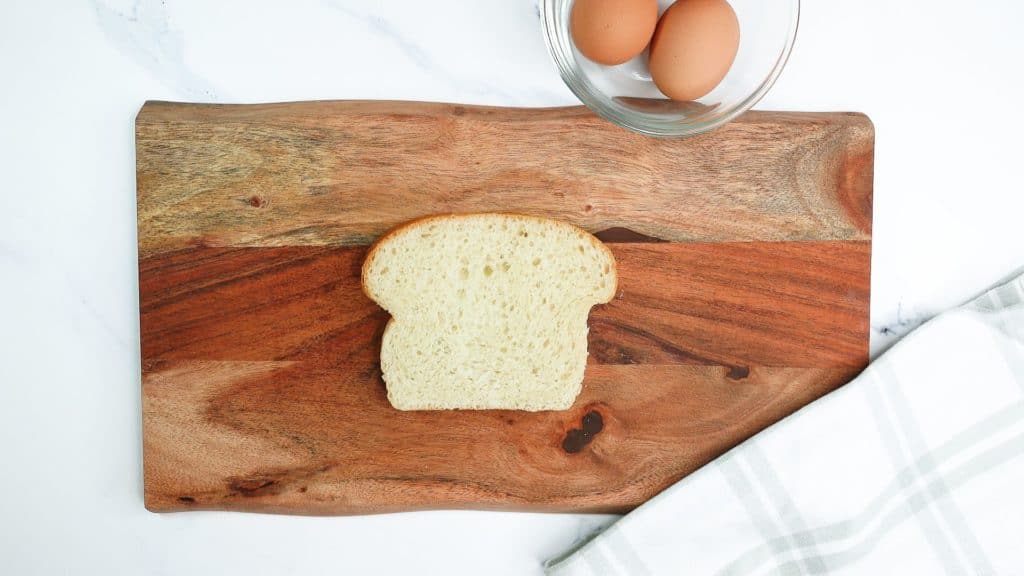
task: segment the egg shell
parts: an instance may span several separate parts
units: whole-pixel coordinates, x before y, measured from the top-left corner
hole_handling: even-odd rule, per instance
[[[570,16],[570,29],[574,44],[581,53],[592,61],[602,64],[613,65],[624,63],[638,55],[646,48],[650,41],[658,21],[658,9],[657,0],[574,0]]]
[[[712,91],[726,76],[738,52],[740,31],[738,20],[734,11],[726,0],[678,0],[666,10],[660,19],[650,45],[649,67],[653,81],[660,91],[672,99],[686,101],[699,99]]]

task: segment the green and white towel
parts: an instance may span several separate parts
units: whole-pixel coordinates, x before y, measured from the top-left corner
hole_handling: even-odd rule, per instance
[[[849,384],[787,418],[674,485],[574,551],[548,563],[549,575],[671,574],[1024,574],[1024,277],[1018,277],[958,309],[940,315],[905,337]]]

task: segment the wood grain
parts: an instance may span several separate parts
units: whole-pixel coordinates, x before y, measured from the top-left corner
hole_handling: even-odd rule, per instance
[[[583,393],[570,411],[532,413],[519,411],[401,412],[390,408],[381,382],[350,366],[311,369],[298,362],[251,361],[227,362],[185,360],[148,363],[144,379],[146,505],[150,510],[219,509],[321,514],[350,514],[444,507],[560,511],[624,512],[764,427],[849,379],[856,368],[801,369],[756,367],[739,377],[726,368],[706,366],[606,365],[588,367]],[[598,413],[602,426],[583,447],[565,446],[568,438]]]
[[[149,102],[136,119],[139,190],[139,256],[189,247],[200,241],[206,246],[272,246],[366,244],[395,225],[432,212],[514,211],[569,220],[593,232],[622,226],[648,236],[677,241],[866,240],[870,237],[873,130],[865,115],[750,113],[713,133],[687,139],[657,140],[623,131],[579,108],[512,109],[390,102],[311,102],[267,105],[189,105]]]
[[[625,132],[578,108],[524,110],[397,102],[313,102],[247,106],[147,103],[137,118],[137,146],[145,497],[151,511],[222,509],[311,514],[347,514],[444,507],[592,511],[626,511],[761,429],[848,380],[867,362],[872,183],[873,128],[862,114],[751,113],[715,133],[683,140],[654,140]],[[392,225],[429,213],[482,210],[516,211],[562,218],[592,230],[610,244],[619,265],[620,291],[611,303],[592,310],[589,359],[583,392],[569,411],[534,413],[510,411],[398,412],[387,403],[377,361],[386,313],[363,296],[357,276],[368,243]]]
[[[866,361],[864,337],[869,328],[865,311],[870,286],[864,272],[869,265],[870,245],[863,241],[840,242],[688,243],[609,244],[619,265],[620,291],[609,305],[595,307],[590,316],[590,364],[700,364],[734,366],[861,366]],[[140,262],[142,356],[146,358],[220,360],[300,360],[318,365],[377,361],[380,336],[389,316],[362,293],[359,274],[366,247],[197,248],[147,258]]]

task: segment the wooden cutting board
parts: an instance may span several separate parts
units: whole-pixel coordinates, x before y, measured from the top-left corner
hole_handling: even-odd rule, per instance
[[[267,105],[201,105],[149,102],[136,122],[145,501],[151,511],[218,509],[310,514],[350,514],[430,508],[470,508],[625,512],[760,430],[852,378],[868,361],[873,127],[863,114],[751,112],[716,132],[687,139],[653,139],[623,131],[580,108],[510,109],[402,102],[316,102]],[[589,361],[583,390],[573,408],[564,412],[477,411],[399,412],[388,405],[378,365],[379,342],[387,314],[361,294],[358,273],[368,244],[389,228],[427,213],[508,210],[578,223],[609,242],[619,264],[620,293],[590,314]]]

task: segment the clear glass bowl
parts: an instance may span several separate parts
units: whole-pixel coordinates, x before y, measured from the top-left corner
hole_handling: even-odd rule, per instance
[[[616,66],[599,65],[587,59],[574,47],[569,28],[570,12],[574,0],[542,0],[541,16],[546,43],[564,81],[582,102],[600,116],[622,127],[646,135],[664,137],[691,136],[711,130],[731,120],[752,107],[765,95],[780,74],[791,51],[797,32],[800,7],[800,0],[729,0],[739,20],[740,42],[736,58],[726,77],[711,93],[693,102],[672,101],[663,96],[651,80],[647,65],[647,51],[626,63]],[[672,4],[672,0],[659,0],[659,14]]]

